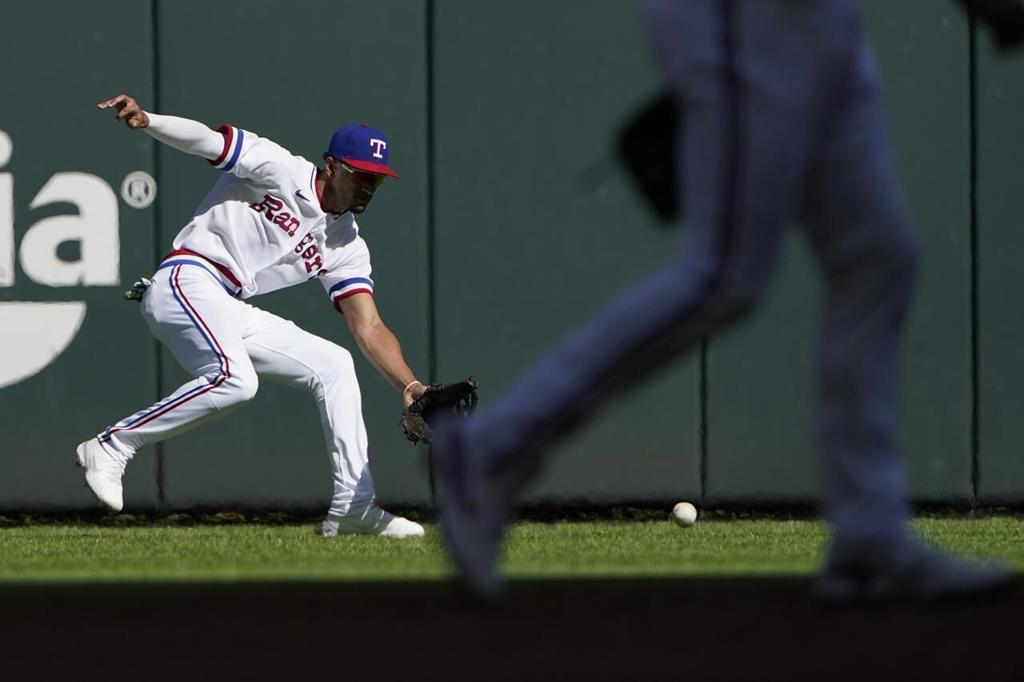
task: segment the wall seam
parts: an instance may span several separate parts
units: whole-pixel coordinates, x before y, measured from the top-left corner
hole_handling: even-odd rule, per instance
[[[153,54],[153,110],[158,112],[162,111],[160,99],[160,61],[159,0],[151,0],[151,17]],[[162,509],[165,505],[165,485],[164,446],[162,442],[156,444],[154,461],[157,492],[157,506]],[[155,383],[156,395],[154,403],[163,398],[163,356],[160,342],[154,336],[152,343],[155,360]],[[154,266],[160,259],[163,234],[160,203],[154,203],[153,230],[154,234],[152,259]],[[159,195],[161,184],[160,169],[161,153],[160,144],[153,140],[153,170]]]
[[[980,333],[979,264],[978,201],[979,170],[978,165],[978,111],[976,22],[973,13],[968,15],[968,90],[969,112],[969,226],[970,248],[970,292],[971,350],[971,501],[972,509],[977,508],[981,473],[980,458],[980,364],[979,341]]]
[[[699,356],[699,437],[699,494],[702,504],[706,501],[707,495],[708,451],[708,345],[707,339],[702,339],[700,343]]]
[[[437,325],[436,297],[437,281],[435,216],[436,193],[435,174],[435,124],[434,109],[435,105],[434,60],[435,5],[433,0],[425,0],[425,38],[426,132],[426,217],[427,303],[427,322],[428,376],[431,383],[437,381]],[[431,455],[428,450],[428,479],[430,504],[435,507],[435,483]]]

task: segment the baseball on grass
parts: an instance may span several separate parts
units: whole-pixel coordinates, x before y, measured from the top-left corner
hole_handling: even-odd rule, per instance
[[[697,518],[697,510],[695,506],[688,502],[679,502],[673,508],[671,514],[672,520],[678,525],[682,527],[688,527],[694,524]]]

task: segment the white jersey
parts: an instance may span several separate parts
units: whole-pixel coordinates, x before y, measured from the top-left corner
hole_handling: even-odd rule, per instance
[[[292,154],[272,141],[232,126],[223,126],[218,130],[224,137],[224,149],[219,158],[210,163],[225,172],[202,201],[191,220],[174,239],[172,258],[191,258],[197,255],[215,265],[225,286],[231,293],[244,299],[318,278],[336,307],[340,300],[357,293],[373,293],[369,251],[351,214],[336,216],[322,211],[315,183],[316,166],[308,160]]]

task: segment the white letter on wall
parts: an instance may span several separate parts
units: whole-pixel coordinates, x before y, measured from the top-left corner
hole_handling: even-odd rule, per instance
[[[0,286],[13,286],[15,277],[14,266],[14,233],[13,216],[13,176],[9,173],[1,173],[0,178]],[[0,167],[7,165],[13,150],[13,144],[6,132],[0,130]]]
[[[70,202],[79,208],[79,215],[62,215],[45,218],[32,225],[23,238],[20,250],[21,265],[25,273],[35,282],[51,286],[96,285],[115,285],[119,283],[119,246],[117,198],[111,188],[99,177],[87,173],[68,172],[55,174],[31,201],[30,208],[56,202]],[[80,243],[80,260],[73,262],[64,261],[56,255],[59,243],[77,239]]]

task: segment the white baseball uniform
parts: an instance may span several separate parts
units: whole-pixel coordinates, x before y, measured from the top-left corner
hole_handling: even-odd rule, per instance
[[[352,214],[332,215],[322,211],[315,182],[317,166],[264,138],[232,126],[222,126],[216,134],[202,124],[180,118],[150,114],[150,135],[179,149],[208,158],[214,166],[225,172],[195,211],[195,215],[174,240],[172,252],[163,260],[141,302],[141,313],[154,334],[195,378],[157,403],[114,424],[97,436],[101,444],[124,464],[141,448],[192,428],[250,400],[257,390],[259,376],[310,390],[317,402],[333,470],[334,491],[330,512],[333,517],[357,512],[373,502],[374,488],[368,465],[367,436],[361,413],[361,397],[350,353],[340,346],[302,330],[289,321],[244,302],[247,298],[317,278],[336,308],[348,296],[373,293],[369,252]]]

